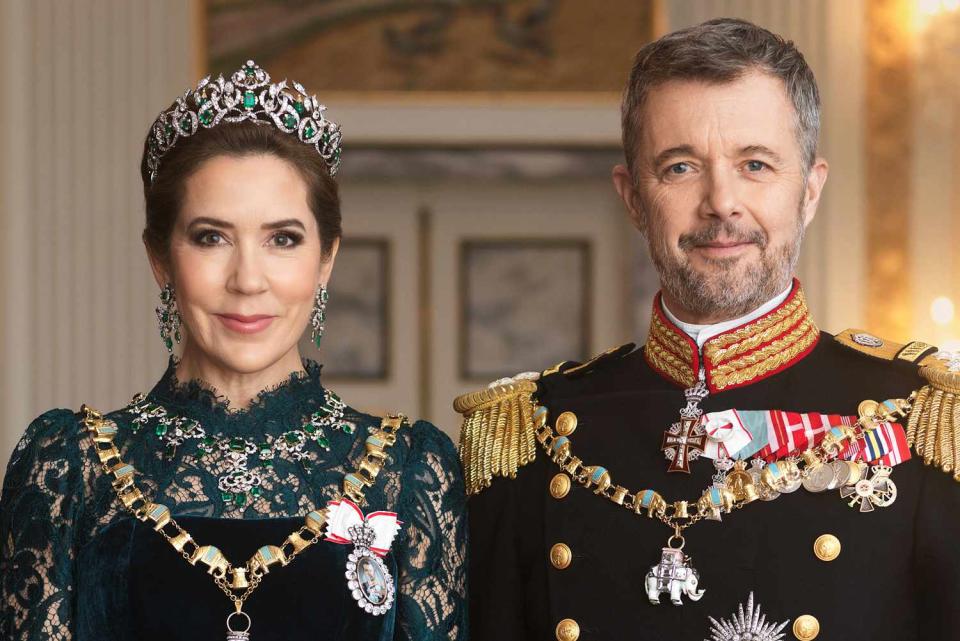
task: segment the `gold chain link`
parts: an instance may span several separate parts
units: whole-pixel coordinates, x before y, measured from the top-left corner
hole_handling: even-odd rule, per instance
[[[279,546],[265,545],[238,570],[216,546],[201,546],[174,520],[167,506],[149,501],[134,482],[137,471],[134,466],[123,461],[114,440],[118,432],[117,425],[103,418],[102,414],[85,405],[80,409],[84,416],[82,420],[93,440],[95,450],[105,473],[113,475],[112,484],[122,505],[137,519],[144,522],[153,521],[155,529],[191,566],[201,562],[207,565],[215,583],[229,598],[240,613],[244,603],[260,585],[270,566],[278,563],[285,567],[303,551],[324,538],[323,531],[327,517],[327,508],[311,511],[306,517],[306,523],[294,532]],[[361,462],[353,472],[345,474],[342,483],[343,491],[336,500],[348,498],[358,505],[365,505],[364,491],[373,485],[387,458],[386,451],[395,444],[397,433],[407,419],[399,414],[384,417],[379,428],[372,431],[366,440]],[[234,585],[227,580],[228,575],[234,579]]]
[[[755,500],[757,496],[737,495],[725,504],[717,506],[711,502],[709,487],[697,501],[675,501],[668,504],[659,493],[651,490],[636,492],[612,483],[606,468],[585,465],[581,459],[573,454],[570,437],[560,437],[549,423],[547,410],[531,398],[531,404],[537,418],[535,430],[537,440],[551,459],[578,484],[638,515],[646,511],[646,517],[656,518],[674,531],[674,536],[682,538],[682,532],[714,513],[724,512],[729,513],[741,509]],[[909,413],[914,396],[907,399],[895,399],[887,402],[895,408],[878,417],[862,413],[854,427],[839,426],[844,438],[838,438],[828,434],[818,446],[807,451],[804,458],[797,461],[797,468],[801,476],[805,476],[809,465],[834,461],[845,443],[860,436],[865,428],[873,428],[875,421],[901,418]],[[591,472],[600,469],[603,473],[599,480],[591,479]],[[880,405],[866,400],[861,406],[871,402],[871,408]],[[775,462],[783,462],[787,456]],[[770,489],[776,491],[775,487],[767,485]],[[759,482],[767,484],[762,477]],[[644,505],[642,495],[647,497]]]

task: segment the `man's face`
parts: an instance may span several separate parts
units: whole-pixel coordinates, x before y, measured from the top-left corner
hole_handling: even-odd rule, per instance
[[[789,287],[805,226],[812,220],[828,168],[822,159],[806,172],[797,135],[795,111],[779,78],[753,71],[730,83],[712,84],[696,81],[670,81],[651,89],[641,114],[641,133],[634,159],[634,177],[621,165],[614,170],[614,180],[635,224],[645,235],[662,283],[665,302],[682,320],[709,324],[746,314]]]

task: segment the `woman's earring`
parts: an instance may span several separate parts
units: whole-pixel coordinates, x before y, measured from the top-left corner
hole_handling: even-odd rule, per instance
[[[161,337],[168,351],[172,353],[174,340],[178,345],[181,341],[180,325],[181,327],[181,318],[176,305],[176,299],[172,283],[168,283],[160,290],[160,298],[161,304],[155,308],[159,326]]]
[[[312,329],[311,338],[315,346],[319,348],[324,331],[325,315],[325,310],[329,297],[328,292],[325,285],[321,284],[316,292],[313,310],[310,320],[310,324]]]

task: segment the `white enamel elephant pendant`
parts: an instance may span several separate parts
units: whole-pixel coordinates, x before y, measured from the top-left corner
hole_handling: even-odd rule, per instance
[[[660,563],[651,567],[650,571],[646,574],[645,584],[647,595],[650,603],[656,605],[660,603],[659,594],[669,593],[671,602],[675,605],[683,605],[682,596],[686,596],[693,601],[699,600],[704,594],[706,590],[698,590],[699,573],[691,566],[691,559],[683,554],[682,550],[666,546],[662,551]]]

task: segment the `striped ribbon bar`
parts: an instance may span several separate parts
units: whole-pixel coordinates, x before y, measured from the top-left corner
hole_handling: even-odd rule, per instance
[[[903,427],[897,423],[881,423],[874,429],[868,430],[854,443],[850,443],[840,455],[846,460],[880,464],[891,467],[911,459],[911,453]]]
[[[857,416],[834,414],[792,412],[776,410],[728,410],[721,412],[712,412],[705,415],[704,424],[733,423],[734,432],[751,436],[749,442],[729,454],[732,458],[744,460],[758,456],[769,462],[800,454],[806,450],[817,446],[832,427],[856,425]],[[911,456],[904,429],[897,423],[880,423],[876,428],[868,430],[855,442],[847,444],[839,456],[846,460],[855,460],[892,466],[908,460]]]

